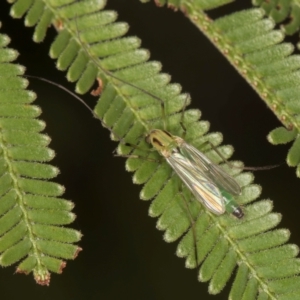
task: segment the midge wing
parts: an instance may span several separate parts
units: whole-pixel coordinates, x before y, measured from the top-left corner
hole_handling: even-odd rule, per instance
[[[193,193],[197,200],[201,202],[212,212],[219,215],[225,213],[225,205],[223,197],[218,187],[206,176],[204,171],[193,162],[188,159],[178,152],[173,152],[170,156],[166,158],[167,161],[181,179],[191,191]]]
[[[209,179],[210,178],[220,189],[223,189],[233,195],[241,195],[241,188],[234,178],[233,178],[228,174],[219,166],[210,161],[206,156],[194,147],[184,142],[181,146],[181,150],[183,151],[183,155],[188,157],[192,163],[199,165],[199,169],[200,167]]]

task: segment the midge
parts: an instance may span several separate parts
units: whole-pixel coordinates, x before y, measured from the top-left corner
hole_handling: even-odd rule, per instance
[[[212,162],[201,152],[178,136],[174,136],[165,130],[153,129],[146,137],[146,141],[152,145],[166,160],[176,173],[190,190],[198,201],[199,201],[209,210],[215,214],[220,215],[226,212],[231,213],[237,218],[241,218],[245,215],[242,210],[235,201],[233,196],[241,195],[241,188],[237,182],[217,165]]]
[[[210,211],[217,215],[221,215],[226,212],[231,214],[240,219],[245,215],[242,210],[233,197],[241,195],[241,188],[234,178],[227,173],[219,166],[214,163],[209,159],[200,151],[188,143],[181,137],[172,135],[170,132],[160,129],[152,129],[145,137],[146,142],[152,145],[154,149],[164,157],[168,163],[195,197],[199,201]],[[80,97],[61,85],[41,77],[26,75],[29,77],[35,78],[52,84],[66,91],[82,103],[86,107],[90,110],[94,117],[100,120],[102,124],[115,134],[105,123]],[[117,77],[98,65],[101,70],[110,76],[138,89],[152,96],[152,94]],[[153,98],[160,101],[164,110],[163,103],[161,99],[153,95]],[[138,149],[137,146],[123,142],[123,143]],[[125,157],[135,157],[134,154]],[[164,128],[166,126],[164,120]],[[220,155],[216,149],[214,150]],[[185,131],[183,124],[181,124]]]

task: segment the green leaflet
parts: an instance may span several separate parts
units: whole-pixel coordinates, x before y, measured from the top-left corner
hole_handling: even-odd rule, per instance
[[[196,6],[189,1],[184,1],[191,14],[191,19],[210,39],[245,78],[257,92],[287,129],[294,128],[298,133],[300,128],[299,124],[298,91],[297,87],[299,83],[298,75],[299,71],[299,55],[291,55],[293,49],[293,45],[286,43],[278,44],[284,39],[284,34],[280,31],[273,29],[275,23],[264,17],[264,12],[259,9],[238,12],[218,19],[213,22],[207,18],[203,12],[198,13],[194,10]]]
[[[235,1],[233,0],[196,0],[195,3],[199,9],[206,10],[215,8],[229,3]],[[185,1],[179,0],[156,0],[156,5],[161,6],[165,5],[166,4],[171,8],[177,9],[183,5]],[[147,2],[150,0],[141,0],[141,2]]]
[[[16,272],[28,274],[33,271],[36,282],[43,285],[49,285],[51,272],[61,273],[66,263],[59,259],[74,259],[80,249],[75,243],[80,240],[81,234],[74,230],[57,226],[71,223],[75,219],[75,215],[69,211],[73,208],[73,203],[56,197],[63,193],[64,189],[61,185],[45,180],[55,177],[59,171],[56,167],[43,163],[52,159],[54,155],[53,151],[46,146],[51,142],[48,136],[40,133],[45,127],[45,123],[37,119],[41,111],[39,107],[31,105],[36,96],[33,92],[25,90],[28,83],[27,79],[21,77],[25,71],[23,67],[12,63],[15,57],[16,51],[6,47],[8,40],[7,36],[0,34],[1,47],[0,52],[0,151],[0,266],[8,266],[15,263],[19,263]],[[31,5],[33,1],[24,1],[16,6],[19,13],[23,12]],[[50,247],[45,249],[44,243]]]
[[[150,206],[150,215],[158,217],[157,228],[165,230],[164,239],[169,242],[181,238],[177,248],[177,255],[186,258],[186,267],[193,268],[200,266],[199,277],[200,281],[209,281],[209,292],[215,294],[220,293],[234,272],[235,277],[233,286],[230,293],[231,299],[278,299],[278,290],[281,298],[287,297],[297,289],[295,278],[299,278],[300,269],[294,245],[286,244],[289,238],[289,231],[281,229],[273,229],[280,223],[281,215],[272,212],[272,202],[267,200],[251,203],[260,195],[261,187],[252,183],[254,177],[249,173],[241,173],[239,169],[229,169],[225,166],[226,170],[235,176],[243,189],[242,195],[236,200],[244,205],[245,219],[238,221],[227,215],[218,217],[208,212],[183,189],[187,204],[181,194],[181,182],[165,162],[156,163],[137,158],[129,158],[126,163],[126,168],[134,173],[134,182],[144,185],[141,192],[141,199],[146,200],[154,199]],[[101,97],[95,109],[96,113],[103,118],[105,125],[112,129],[112,138],[139,145],[135,150],[121,143],[118,149],[118,153],[149,157],[156,160],[160,158],[156,152],[149,153],[143,136],[153,128],[163,128],[162,111],[161,104],[150,95],[111,76],[102,69],[114,71],[114,75],[163,99],[164,103],[167,129],[175,135],[182,136],[183,131],[180,125],[181,113],[186,103],[186,95],[180,95],[181,87],[177,84],[169,83],[169,76],[160,73],[160,63],[148,61],[149,54],[147,50],[138,48],[140,43],[137,38],[122,38],[128,28],[127,24],[115,22],[116,14],[110,11],[104,11],[104,1],[86,1],[73,3],[72,1],[44,1],[34,0],[24,18],[26,24],[37,24],[35,38],[46,31],[50,14],[54,15],[53,22],[58,30],[58,35],[50,49],[50,55],[57,60],[58,69],[67,70],[67,77],[72,81],[77,81],[76,90],[81,93],[88,91],[97,77],[101,77],[103,84]],[[277,45],[283,38],[283,33],[273,30],[274,22],[264,19],[264,12],[259,9],[240,12],[213,22],[199,9],[201,4],[205,5],[210,1],[169,1],[170,6],[186,9],[187,14],[230,59],[265,99],[271,97],[270,102],[278,111],[281,117],[286,107],[274,96],[268,93],[272,83],[272,89],[292,87],[292,82],[296,83],[298,74],[290,60],[285,60],[290,54],[293,48],[288,44]],[[231,146],[219,146],[223,137],[218,133],[208,134],[209,122],[199,121],[200,112],[195,110],[186,110],[182,119],[187,130],[186,140],[201,150],[216,163],[221,161],[220,157],[207,146],[202,148],[203,144],[208,140],[217,147],[224,157],[230,158],[233,150]],[[41,250],[48,251],[46,257],[56,256],[55,247],[61,243],[57,241],[38,243]],[[46,258],[45,265],[57,270],[60,262]],[[282,72],[277,68],[282,68],[285,75],[294,74],[294,79],[282,84]],[[61,257],[68,258],[76,253],[66,246]],[[26,271],[34,262],[28,258],[22,266]],[[195,222],[196,242],[192,232],[190,214]],[[66,223],[73,218],[69,212],[65,212],[64,219]],[[263,68],[263,63],[277,63],[279,59],[284,62]],[[270,265],[269,260],[270,254],[278,266]],[[81,40],[90,53],[88,56],[82,48]],[[296,124],[296,120],[291,116],[287,121]],[[16,211],[13,219],[18,219],[18,211]],[[156,1],[162,5],[167,1]],[[35,205],[35,199],[29,199]],[[44,226],[51,225],[45,222]]]
[[[300,109],[299,98],[299,70],[300,66],[299,55],[292,54],[294,48],[292,44],[282,42],[286,34],[292,34],[299,30],[300,20],[300,6],[296,1],[280,0],[262,1],[264,0],[253,1],[255,5],[259,5],[263,9],[255,9],[237,12],[213,21],[202,11],[214,7],[214,1],[209,1],[212,7],[205,5],[206,1],[180,0],[182,1],[155,1],[161,5],[168,4],[171,8],[181,9],[187,16],[211,41],[249,83],[256,91],[286,128],[295,130],[299,133],[300,129],[299,118]],[[297,167],[296,174],[299,178],[300,165],[295,158],[291,164],[290,159],[292,147],[287,156],[288,165]],[[288,18],[290,19],[280,28],[284,30],[274,30],[275,22],[279,23]],[[218,7],[223,5],[222,1],[216,1]],[[272,18],[265,18],[265,13]]]
[[[266,1],[258,0],[254,0],[252,4],[259,6],[264,9],[267,15],[271,17],[276,23],[280,23],[286,20],[289,21],[282,26],[286,34],[291,35],[298,31],[300,26],[300,7],[298,1],[276,0]]]

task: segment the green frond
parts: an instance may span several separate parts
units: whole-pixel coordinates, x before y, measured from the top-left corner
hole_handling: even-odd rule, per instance
[[[267,15],[273,19],[276,23],[280,23],[285,22],[281,27],[285,34],[291,35],[299,31],[300,25],[300,5],[299,1],[292,0],[273,0],[269,1],[261,0],[253,0],[252,3],[257,6],[259,6],[264,10]]]
[[[274,19],[265,17],[265,11],[262,9],[251,9],[237,12],[215,20],[211,20],[203,10],[210,8],[201,7],[200,1],[182,0],[177,2],[176,8],[182,10],[185,14],[210,40],[248,82],[264,101],[272,111],[288,130],[295,130],[299,135],[300,129],[299,79],[300,59],[300,55],[293,54],[294,48],[293,44],[288,43],[282,43],[285,37],[283,30],[274,30],[275,24]],[[278,15],[288,15],[291,9],[286,7],[291,5],[292,9],[292,24],[287,24],[284,30],[290,33],[295,32],[291,28],[298,28],[300,20],[300,12],[299,5],[294,1],[279,1],[256,1],[255,3],[260,5],[271,14],[276,15],[275,11],[281,11],[277,16],[276,22],[280,19]],[[287,157],[288,166],[296,166],[296,175],[300,177],[300,152],[294,151],[295,146],[292,146]],[[174,8],[174,2],[171,6]]]
[[[95,110],[105,126],[109,128],[113,139],[121,142],[118,148],[118,154],[131,156],[126,162],[126,169],[134,172],[134,183],[144,184],[141,193],[141,200],[153,200],[150,206],[150,215],[158,217],[157,228],[165,231],[164,238],[168,243],[180,239],[176,255],[186,258],[186,266],[191,269],[200,266],[199,281],[209,281],[209,292],[215,294],[220,293],[236,269],[235,281],[230,293],[231,299],[284,299],[299,291],[298,281],[300,270],[299,261],[295,258],[298,252],[297,247],[286,243],[289,238],[289,231],[282,229],[273,229],[280,223],[281,215],[273,212],[272,201],[264,200],[253,203],[261,193],[261,187],[252,183],[254,176],[250,173],[241,173],[241,162],[234,163],[237,168],[224,167],[238,181],[242,188],[242,193],[236,200],[244,206],[245,218],[238,220],[228,215],[217,216],[209,212],[196,201],[182,184],[170,167],[155,151],[149,152],[144,137],[152,128],[164,128],[165,122],[168,131],[177,136],[183,136],[183,130],[179,122],[182,120],[187,130],[185,140],[201,150],[213,161],[219,164],[222,160],[210,146],[201,147],[209,140],[227,160],[233,152],[232,146],[220,146],[222,136],[218,133],[209,134],[209,122],[199,121],[200,112],[196,110],[186,110],[182,119],[182,111],[188,103],[187,95],[180,94],[182,88],[177,84],[169,83],[169,76],[160,73],[160,63],[148,61],[149,52],[138,48],[140,41],[136,38],[122,38],[128,28],[127,24],[116,22],[115,12],[104,11],[104,1],[95,1],[95,8],[84,4],[92,1],[73,2],[69,1],[53,0],[45,1],[43,12],[51,12],[59,33],[50,50],[50,55],[57,60],[58,69],[67,70],[67,77],[73,81],[77,81],[76,90],[81,93],[88,91],[97,77],[102,79],[102,93]],[[272,63],[279,58],[283,59],[291,53],[291,47],[287,45],[276,45],[282,40],[282,33],[273,30],[273,21],[263,19],[263,10],[257,9],[243,12],[212,22],[199,10],[193,17],[194,22],[205,29],[207,34],[216,41],[229,57],[251,77],[253,85],[259,87],[268,100],[269,96],[266,81],[269,77],[259,76],[257,61]],[[191,1],[180,1],[185,6],[188,14],[192,6]],[[32,16],[32,9],[39,1],[35,0],[25,17]],[[284,64],[286,73],[293,67],[288,62]],[[54,253],[53,248],[43,244],[42,248]],[[154,97],[160,97],[165,105],[163,110],[160,100]],[[252,27],[243,26],[245,19]],[[179,4],[179,1],[171,1],[171,5]],[[276,264],[269,264],[271,256]],[[128,143],[138,146],[132,148]],[[262,72],[268,73],[266,68]]]
[[[206,10],[216,8],[232,2],[235,0],[198,0],[193,2],[197,5],[199,9]],[[155,0],[155,2],[157,6],[161,6],[168,5],[168,7],[169,7],[176,10],[181,7],[184,3],[184,1],[180,0]],[[149,0],[139,0],[144,3],[151,1]]]
[[[58,198],[65,190],[61,185],[48,181],[59,173],[58,168],[42,162],[51,160],[55,154],[47,146],[51,140],[47,135],[40,133],[45,127],[44,122],[37,119],[41,112],[40,108],[31,104],[37,96],[32,92],[25,89],[29,81],[22,77],[25,68],[12,62],[18,53],[14,50],[6,47],[10,40],[6,35],[0,34],[0,64],[0,265],[4,267],[19,263],[16,273],[27,273],[33,272],[35,279],[39,284],[48,285],[50,281],[50,272],[61,273],[66,263],[61,259],[74,259],[81,248],[73,244],[81,239],[81,234],[76,230],[59,226],[69,224],[75,219],[75,215],[71,212],[74,203]]]

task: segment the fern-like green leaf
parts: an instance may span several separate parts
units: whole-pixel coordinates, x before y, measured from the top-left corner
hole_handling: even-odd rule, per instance
[[[284,0],[273,0],[269,1],[259,0],[252,0],[253,4],[262,8],[263,8],[267,15],[271,17],[276,23],[281,23],[287,20],[286,24],[282,25],[282,28],[286,34],[291,35],[300,30],[300,5],[298,1]]]
[[[200,5],[200,1],[182,0],[177,2],[176,8],[184,11],[186,16],[197,26],[226,57],[229,61],[249,83],[288,130],[295,130],[298,134],[300,131],[299,116],[300,111],[299,96],[299,77],[300,59],[299,55],[293,54],[294,46],[289,43],[281,43],[285,36],[282,30],[274,30],[275,24],[273,19],[264,17],[265,13],[264,9],[256,9],[241,11],[226,16],[213,21],[204,13],[203,9],[210,9]],[[290,11],[286,8],[290,1],[279,1],[257,1],[257,4],[261,4],[266,10],[266,6],[272,7],[272,11],[277,10],[279,6],[283,11]],[[299,177],[300,164],[295,162],[300,160],[300,152],[296,158],[296,154],[292,147],[288,154],[287,161],[288,165],[297,167],[296,174]],[[298,4],[294,4],[293,9],[295,16],[293,20],[294,25],[289,25],[298,28],[295,24],[300,22],[300,17],[298,17]],[[295,157],[291,163],[290,156]],[[290,32],[291,29],[285,29]]]
[[[226,4],[233,2],[235,0],[196,0],[198,1],[194,1],[199,8],[199,9],[206,10],[215,8],[220,7]],[[167,4],[168,6],[169,7],[173,9],[177,9],[182,6],[182,5],[184,1],[180,0],[155,0],[156,5],[158,6],[162,6]],[[146,0],[141,0],[141,2],[145,2],[144,3],[149,1],[151,0],[144,1]]]
[[[31,104],[35,99],[35,93],[26,90],[28,80],[22,77],[25,68],[11,62],[18,56],[16,51],[7,47],[9,37],[1,33],[0,38],[0,171],[0,266],[8,266],[18,262],[17,273],[28,273],[33,272],[36,282],[43,285],[48,285],[50,281],[50,272],[61,273],[66,263],[61,259],[74,259],[80,250],[74,243],[80,240],[81,234],[76,230],[59,226],[71,223],[76,216],[71,212],[73,206],[72,202],[58,198],[65,190],[62,186],[48,180],[56,176],[60,172],[57,168],[43,162],[52,160],[54,152],[46,146],[51,142],[48,136],[40,133],[46,125],[37,118],[41,112],[40,108]],[[24,0],[23,5],[30,3]],[[19,6],[19,11],[24,8]]]
[[[208,133],[209,125],[207,121],[199,121],[200,113],[196,110],[186,110],[182,118],[182,111],[187,103],[187,96],[180,94],[181,86],[169,83],[169,76],[160,72],[160,63],[147,61],[149,54],[147,50],[139,49],[139,40],[135,38],[123,38],[128,24],[115,22],[116,16],[114,12],[101,10],[104,6],[104,1],[96,1],[93,9],[92,1],[68,2],[58,0],[44,1],[43,12],[52,11],[54,23],[60,32],[51,47],[50,54],[53,58],[57,58],[58,69],[68,70],[67,77],[73,81],[77,81],[76,90],[81,93],[88,91],[98,76],[102,79],[102,93],[95,110],[106,127],[110,128],[113,140],[122,140],[118,149],[119,154],[132,156],[126,161],[126,169],[135,172],[133,179],[135,183],[144,184],[141,193],[141,200],[153,200],[150,207],[150,215],[158,217],[157,228],[165,231],[164,238],[168,243],[180,239],[176,255],[186,258],[186,266],[191,269],[200,266],[199,281],[209,281],[209,293],[218,294],[225,286],[236,269],[236,274],[230,294],[230,299],[293,299],[299,292],[299,261],[296,257],[299,249],[294,245],[286,244],[289,238],[289,231],[284,229],[274,229],[282,219],[280,214],[272,212],[273,207],[270,199],[251,203],[260,195],[261,187],[253,183],[253,174],[241,171],[241,163],[235,162],[236,168],[229,168],[223,164],[224,169],[234,177],[242,188],[242,194],[236,199],[243,207],[245,218],[238,220],[228,215],[216,216],[204,209],[190,194],[170,167],[155,151],[148,152],[149,147],[143,138],[152,128],[163,128],[166,122],[168,132],[178,136],[183,136],[181,120],[186,128],[185,140],[201,150],[216,164],[222,160],[210,146],[203,146],[207,140],[214,144],[226,159],[231,157],[232,146],[219,146],[223,137],[218,133]],[[240,49],[241,56],[247,55],[247,59],[241,62],[254,61],[249,71],[256,72],[255,61],[266,60],[270,62],[279,57],[283,58],[290,54],[291,47],[287,45],[273,46],[281,40],[282,36],[279,32],[272,31],[273,25],[272,21],[264,20],[262,10],[249,10],[212,23],[199,11],[194,16],[195,23],[205,24],[207,33],[216,35],[217,42],[227,50],[230,57],[239,60],[236,49]],[[41,0],[35,0],[24,19],[28,22],[28,16],[33,19],[32,8]],[[40,246],[54,255],[55,251],[45,243]],[[252,25],[251,29],[241,26],[245,19]],[[180,1],[186,5],[187,11],[192,7],[192,2]],[[229,46],[230,37],[234,42],[234,52]],[[247,38],[241,41],[240,28]],[[123,142],[139,145],[134,149]],[[155,97],[161,98],[164,104],[164,110],[161,104]],[[171,5],[179,4],[179,1],[171,1]],[[261,85],[260,78],[253,77]],[[270,264],[270,256],[276,264]],[[40,31],[42,25],[37,25]]]

